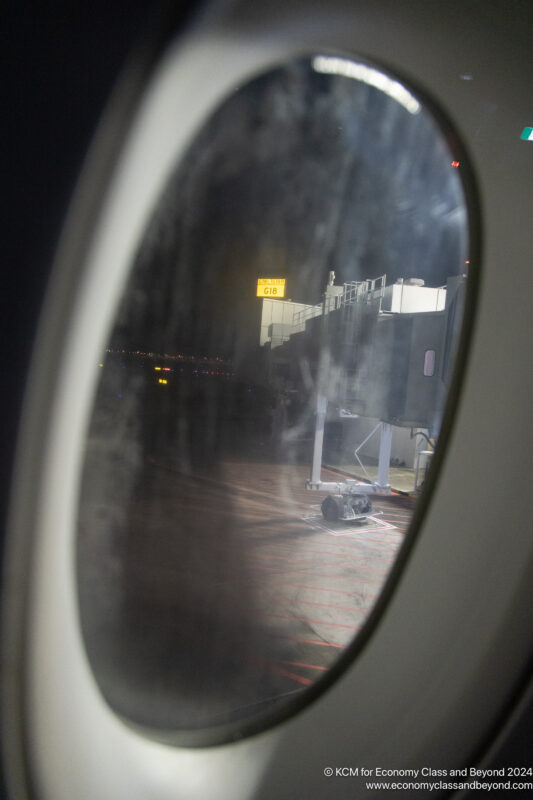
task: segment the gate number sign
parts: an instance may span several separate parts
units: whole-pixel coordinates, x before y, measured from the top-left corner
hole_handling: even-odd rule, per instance
[[[259,278],[257,282],[257,297],[283,298],[285,294],[285,279]]]

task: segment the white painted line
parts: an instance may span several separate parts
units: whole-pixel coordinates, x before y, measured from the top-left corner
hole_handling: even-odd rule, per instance
[[[372,521],[377,527],[371,527],[361,526],[356,529],[353,528],[343,532],[339,532],[331,531],[332,535],[339,537],[352,536],[361,533],[375,533],[387,530],[395,529],[395,527],[389,523],[380,520],[374,517],[369,517],[366,518]]]
[[[336,537],[355,536],[364,533],[378,533],[387,530],[396,530],[396,526],[372,516],[368,516],[367,519],[372,521],[376,527],[366,527],[366,525],[360,525],[356,528],[354,527],[341,530],[335,530],[327,526],[322,520],[322,516],[312,515],[304,515],[302,520],[315,529],[323,531]]]

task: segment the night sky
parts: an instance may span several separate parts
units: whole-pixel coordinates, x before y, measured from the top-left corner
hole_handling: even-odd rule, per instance
[[[146,230],[119,313],[111,346],[173,353],[183,349],[238,358],[257,343],[260,307],[255,291],[257,277],[287,278],[286,298],[305,303],[319,303],[329,270],[335,270],[337,284],[386,274],[388,284],[399,278],[422,277],[428,285],[444,285],[448,276],[463,272],[467,246],[466,213],[459,171],[450,165],[453,159],[444,136],[427,110],[414,114],[384,92],[353,78],[315,72],[309,59],[301,59],[259,77],[233,93],[213,114],[170,179]]]

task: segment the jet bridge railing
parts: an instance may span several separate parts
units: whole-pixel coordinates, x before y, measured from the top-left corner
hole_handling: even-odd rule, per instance
[[[344,283],[344,290],[340,300],[340,306],[345,306],[360,302],[370,303],[373,300],[379,299],[380,303],[380,311],[381,309],[381,303],[384,296],[386,281],[386,274],[379,277],[357,282],[355,281]]]

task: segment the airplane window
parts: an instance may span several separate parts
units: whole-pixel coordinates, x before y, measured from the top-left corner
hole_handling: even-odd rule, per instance
[[[100,364],[81,480],[76,553],[80,621],[87,655],[100,690],[112,709],[129,721],[155,731],[184,733],[250,724],[279,713],[327,683],[330,667],[343,663],[368,620],[404,540],[437,442],[460,328],[469,245],[465,192],[452,137],[411,90],[376,66],[346,58],[318,55],[284,63],[235,88],[204,124],[169,178],[143,233]]]

